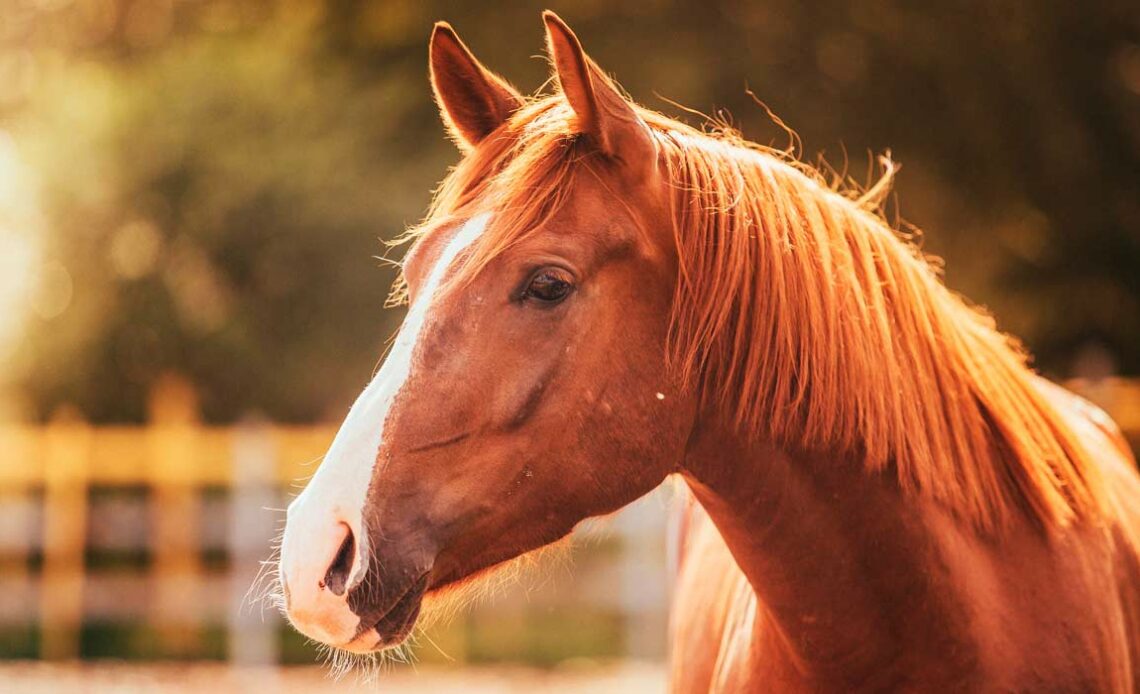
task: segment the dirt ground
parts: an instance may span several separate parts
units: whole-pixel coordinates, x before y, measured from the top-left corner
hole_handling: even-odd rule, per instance
[[[263,670],[238,669],[222,664],[174,664],[142,665],[106,662],[61,665],[30,662],[0,664],[0,692],[48,694],[76,692],[92,693],[171,692],[222,694],[232,692],[269,692],[324,693],[370,691],[442,694],[479,694],[504,692],[600,693],[664,692],[666,683],[663,667],[653,664],[627,663],[612,665],[565,666],[551,671],[508,667],[463,667],[402,669],[382,674],[375,681],[365,682],[350,674],[338,681],[331,680],[324,669],[313,667],[272,668]]]

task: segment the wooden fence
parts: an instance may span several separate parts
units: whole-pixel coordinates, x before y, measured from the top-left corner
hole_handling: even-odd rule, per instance
[[[273,535],[275,519],[284,516],[265,507],[282,502],[280,490],[307,478],[335,433],[335,426],[270,426],[255,420],[229,427],[201,426],[194,391],[184,381],[171,377],[161,382],[152,395],[149,426],[90,426],[71,408],[61,409],[44,427],[0,426],[0,498],[6,503],[40,497],[42,538],[38,547],[42,561],[37,584],[40,655],[46,659],[72,658],[79,654],[79,629],[84,619],[85,557],[89,518],[89,489],[140,488],[149,491],[147,526],[150,580],[149,609],[154,620],[165,627],[158,635],[175,650],[193,637],[201,619],[202,589],[206,583],[201,560],[202,488],[228,489],[232,499],[227,551],[233,568],[234,631],[262,617],[238,608]],[[8,560],[3,572],[10,583],[29,571],[26,563]],[[231,639],[231,648],[246,648],[257,639]],[[14,605],[7,612],[26,610],[27,605]],[[142,596],[122,595],[119,600],[139,600]],[[35,543],[29,542],[22,549],[31,554]]]
[[[153,393],[148,426],[89,426],[74,409],[61,409],[45,426],[0,425],[0,507],[20,499],[39,499],[39,528],[25,528],[27,534],[42,530],[39,548],[43,559],[37,575],[23,560],[0,562],[0,579],[35,586],[36,590],[10,593],[8,605],[0,601],[0,622],[31,615],[39,623],[40,655],[46,659],[74,658],[80,653],[80,630],[90,606],[84,594],[90,579],[85,566],[90,488],[141,488],[150,491],[144,521],[150,559],[146,619],[161,626],[158,637],[176,650],[195,639],[207,590],[216,600],[218,593],[228,596],[222,610],[228,622],[230,658],[240,662],[264,663],[276,657],[272,621],[241,607],[259,561],[268,555],[267,539],[273,536],[283,515],[266,509],[283,504],[291,485],[295,491],[312,473],[335,433],[335,425],[276,426],[254,419],[229,427],[202,426],[191,386],[175,377],[162,381]],[[626,645],[636,655],[654,655],[664,647],[663,503],[643,505],[618,517],[617,534],[626,540],[626,559],[610,574],[618,590],[602,587],[599,595],[611,595],[639,627],[630,630]],[[226,489],[230,497],[226,550],[230,567],[228,578],[220,582],[203,569],[200,549],[203,512],[202,488]],[[1130,436],[1135,448],[1140,434],[1140,381],[1107,380],[1093,384],[1072,382],[1070,386],[1109,410]],[[128,604],[142,599],[138,587],[109,588],[109,601]],[[34,595],[35,604],[12,604],[11,595]],[[32,544],[14,548],[30,554]]]
[[[91,426],[72,408],[63,408],[43,426],[0,424],[0,527],[0,560],[0,626],[29,622],[37,625],[40,658],[58,660],[81,655],[81,631],[93,619],[140,622],[152,626],[158,653],[201,653],[196,643],[206,623],[222,621],[230,660],[258,665],[277,659],[279,617],[248,605],[247,592],[284,519],[283,508],[311,475],[335,434],[336,424],[296,426],[272,424],[253,418],[232,426],[205,426],[200,421],[195,393],[186,381],[168,377],[152,392],[147,426]],[[661,495],[619,516],[602,534],[619,545],[618,552],[598,551],[605,565],[589,582],[594,587],[576,598],[627,616],[632,624],[622,642],[625,652],[652,658],[664,651],[664,504]],[[146,555],[145,566],[108,574],[90,568],[92,525],[105,518],[93,517],[93,490],[134,490],[146,512],[134,521]],[[203,528],[211,525],[214,544],[221,536],[226,570],[203,566]],[[447,657],[464,658],[464,644],[449,643]],[[209,490],[224,493],[229,503],[208,505]]]

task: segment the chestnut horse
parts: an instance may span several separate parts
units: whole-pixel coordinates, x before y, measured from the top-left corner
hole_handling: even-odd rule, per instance
[[[1117,428],[1102,412],[1030,372],[1020,349],[983,314],[946,289],[925,259],[876,212],[893,170],[864,195],[845,194],[808,168],[728,132],[707,134],[632,104],[593,62],[561,19],[545,13],[546,39],[557,79],[556,94],[528,99],[479,63],[446,23],[437,25],[430,43],[431,81],[444,121],[465,156],[443,183],[402,267],[408,314],[382,367],[356,401],[314,478],[289,508],[279,567],[288,617],[300,631],[339,650],[371,653],[405,641],[425,603],[511,559],[564,538],[581,520],[618,510],[676,474],[691,488],[673,620],[673,688],[682,691],[1135,691],[1140,685],[1140,476]]]

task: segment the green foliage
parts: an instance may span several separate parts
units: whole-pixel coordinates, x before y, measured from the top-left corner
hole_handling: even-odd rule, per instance
[[[15,362],[15,380],[43,416],[61,402],[74,402],[95,421],[141,420],[148,388],[162,370],[183,371],[200,387],[206,418],[225,422],[253,409],[285,421],[337,416],[366,380],[401,314],[380,309],[392,274],[371,257],[424,211],[432,187],[456,156],[439,128],[426,82],[426,38],[433,19],[449,19],[484,60],[528,91],[544,80],[538,3],[519,0],[495,4],[390,1],[135,3],[111,2],[110,21],[72,6],[54,10],[21,9],[0,41],[0,72],[31,63],[33,75],[0,99],[0,119],[37,175],[45,258],[60,263],[71,283],[69,304],[57,315],[31,316]],[[894,0],[806,3],[789,0],[697,2],[658,0],[646,3],[552,3],[576,27],[592,54],[644,103],[678,115],[658,94],[707,112],[725,110],[748,137],[783,145],[785,137],[745,91],[746,84],[804,137],[809,155],[822,149],[841,170],[849,148],[851,172],[863,172],[870,152],[891,148],[904,167],[898,188],[904,217],[928,229],[926,249],[946,256],[949,284],[996,311],[1002,325],[1027,338],[1044,368],[1064,375],[1087,344],[1103,344],[1122,371],[1140,373],[1140,76],[1140,9],[1124,0],[1096,3],[905,3]]]
[[[381,309],[391,276],[373,257],[386,251],[378,239],[395,237],[426,203],[432,182],[447,163],[437,156],[428,166],[391,154],[388,142],[401,140],[408,107],[422,100],[423,84],[398,72],[361,83],[341,61],[313,56],[294,33],[269,29],[235,37],[193,36],[136,63],[63,69],[28,108],[22,140],[44,179],[43,200],[49,219],[48,253],[65,264],[76,287],[70,307],[59,317],[33,324],[24,347],[36,355],[24,380],[43,412],[60,402],[73,402],[95,420],[141,420],[148,386],[164,369],[187,373],[200,389],[207,419],[230,420],[253,408],[280,420],[309,420],[325,415],[365,380],[399,314]],[[84,108],[66,108],[76,98]]]

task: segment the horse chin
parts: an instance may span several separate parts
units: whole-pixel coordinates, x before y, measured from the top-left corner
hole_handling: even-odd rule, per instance
[[[472,605],[492,598],[506,591],[513,584],[539,578],[544,567],[550,564],[568,565],[571,544],[567,536],[550,544],[497,561],[472,571],[448,576],[437,576],[424,596],[420,626],[427,628],[439,621],[445,622]]]
[[[370,626],[361,630],[360,634],[350,642],[338,647],[342,650],[360,654],[382,651],[402,645],[407,639],[416,625],[420,615],[427,586],[427,577],[423,576],[407,589],[405,593]]]
[[[342,651],[358,655],[365,655],[379,651],[385,648],[377,632],[373,629],[369,629],[359,635],[352,640],[346,643],[335,647],[335,650]]]

